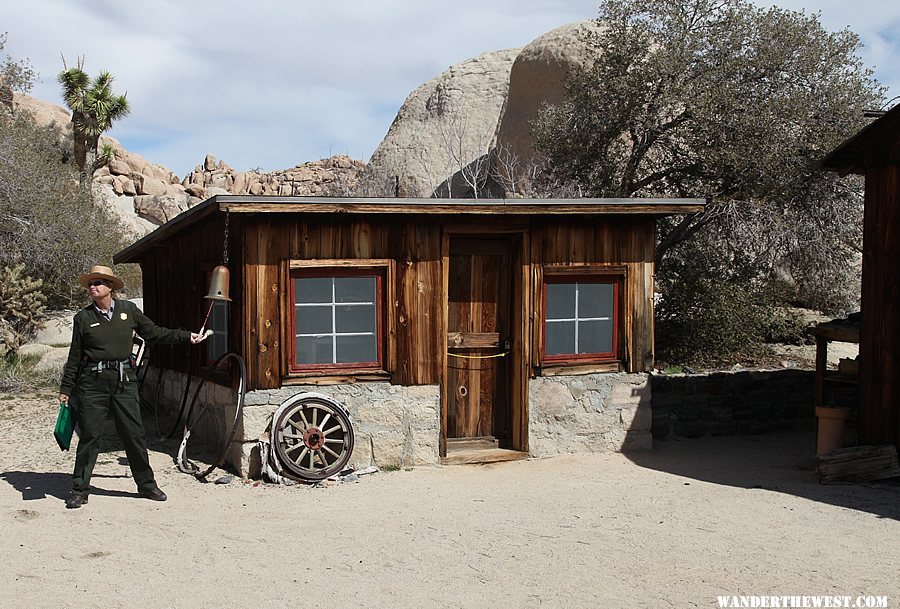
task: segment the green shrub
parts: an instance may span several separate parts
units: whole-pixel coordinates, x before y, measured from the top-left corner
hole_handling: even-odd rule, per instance
[[[40,327],[40,319],[45,310],[46,296],[40,291],[44,282],[24,274],[24,264],[20,264],[0,269],[0,346],[4,347],[7,357],[18,352],[19,347],[32,337]]]
[[[799,312],[781,307],[776,307],[765,321],[763,329],[765,342],[798,345],[806,344],[810,339],[809,333],[810,327]]]
[[[114,254],[128,243],[123,225],[102,207],[94,203],[88,190],[79,187],[77,171],[65,158],[66,152],[60,149],[60,136],[58,128],[43,128],[37,125],[29,114],[0,107],[0,183],[6,186],[0,190],[0,207],[5,211],[0,217],[0,266],[24,265],[29,275],[44,282],[41,289],[47,297],[47,304],[51,309],[72,308],[85,302],[85,291],[77,285],[76,278],[94,264],[109,264]],[[131,279],[128,287],[136,287]]]
[[[787,292],[776,288],[777,283],[763,275],[756,261],[736,250],[724,247],[714,234],[706,238],[702,236],[679,246],[676,256],[669,257],[660,263],[657,282],[661,294],[656,310],[656,347],[658,360],[666,363],[706,367],[724,366],[756,359],[762,355],[764,341],[790,339],[789,343],[801,340],[801,320],[782,305]]]

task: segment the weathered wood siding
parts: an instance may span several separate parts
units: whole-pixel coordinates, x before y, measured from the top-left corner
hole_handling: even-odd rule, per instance
[[[654,311],[653,304],[655,237],[655,220],[651,217],[611,217],[595,220],[558,219],[534,228],[532,239],[532,263],[535,274],[536,291],[540,289],[542,268],[551,265],[585,266],[595,271],[597,267],[624,268],[623,292],[621,298],[621,324],[625,370],[629,372],[651,371],[654,359]],[[540,354],[540,326],[535,324],[533,354]],[[535,320],[541,320],[544,314],[540,309],[540,297],[535,298]]]
[[[392,344],[396,355],[386,359],[394,383],[402,385],[438,384],[441,352],[439,348],[443,322],[440,249],[441,245],[440,225],[413,218],[375,222],[366,219],[320,218],[302,219],[295,215],[265,214],[249,218],[246,227],[243,265],[245,277],[243,292],[248,304],[243,310],[244,342],[247,354],[255,354],[247,359],[250,386],[257,388],[278,388],[286,371],[281,340],[287,340],[283,326],[290,319],[287,264],[288,260],[387,259],[395,260],[394,286],[387,286],[394,299],[387,307],[387,315],[393,315],[392,323],[386,325],[395,329]]]
[[[900,444],[900,343],[900,163],[900,146],[895,138],[890,150],[883,150],[871,160],[866,174],[862,290],[862,316],[860,348],[860,403],[859,438],[860,444]]]
[[[209,301],[204,299],[208,289],[208,273],[223,260],[224,216],[216,215],[200,227],[171,240],[166,246],[152,249],[141,260],[145,313],[158,324],[165,327],[187,329],[194,332],[199,330],[207,311]],[[190,356],[195,373],[206,361],[206,344],[197,347],[185,345],[160,346],[151,350],[153,363],[162,367],[186,372]],[[242,304],[240,290],[234,289],[241,284],[240,265],[231,264],[231,311],[240,311]],[[239,330],[239,315],[229,314],[229,350],[235,350],[239,343],[234,338]],[[230,218],[230,232],[233,237],[240,234],[240,219]],[[235,241],[232,237],[229,257],[235,261]]]
[[[515,235],[513,253],[513,322],[516,327],[513,361],[522,385],[513,387],[512,401],[523,401],[531,368],[539,364],[540,295],[543,265],[610,268],[623,275],[620,328],[625,371],[648,371],[653,365],[653,287],[655,220],[647,216],[607,216],[596,218],[503,216],[483,217],[387,215],[355,216],[263,213],[230,215],[231,313],[229,317],[230,350],[240,352],[246,359],[250,389],[280,387],[286,374],[290,311],[290,260],[392,260],[386,313],[389,317],[385,364],[393,383],[401,385],[439,384],[442,380],[446,339],[443,251],[446,235]],[[219,213],[201,227],[168,240],[165,247],[153,249],[142,257],[147,313],[162,325],[198,330],[206,309],[207,272],[221,262],[224,216]],[[187,347],[158,349],[158,364],[185,371]],[[192,348],[196,371],[206,349]],[[526,428],[520,421],[513,421],[513,428]],[[527,412],[517,411],[513,417],[527,417]]]

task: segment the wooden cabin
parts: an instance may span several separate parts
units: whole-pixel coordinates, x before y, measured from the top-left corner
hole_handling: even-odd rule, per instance
[[[249,388],[233,464],[243,476],[258,472],[254,444],[276,406],[296,392],[313,390],[329,395],[349,407],[357,435],[353,461],[358,464],[399,465],[453,461],[457,452],[507,457],[650,447],[649,373],[654,363],[654,270],[656,217],[701,212],[702,199],[458,200],[216,196],[183,213],[115,256],[115,262],[141,264],[146,313],[162,326],[198,329],[205,315],[210,272],[227,254],[232,302],[217,305],[210,325],[217,333],[205,346],[192,348],[193,370],[211,374],[224,390],[207,398],[227,402],[230,380],[212,373],[207,366],[225,351],[240,353],[246,360]],[[154,365],[175,373],[162,393],[179,400],[189,357],[177,348],[154,353]]]
[[[900,106],[896,106],[828,155],[822,165],[845,175],[853,173],[865,176],[865,185],[861,304],[861,319],[859,364],[860,394],[859,417],[859,444],[895,444],[900,446]]]

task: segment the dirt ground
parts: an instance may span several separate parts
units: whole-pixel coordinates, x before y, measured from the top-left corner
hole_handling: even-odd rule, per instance
[[[159,504],[138,497],[115,437],[98,461],[89,505],[77,510],[64,509],[74,454],[60,452],[50,434],[57,409],[51,396],[27,398],[0,396],[0,606],[25,608],[386,607],[567,607],[715,607],[717,595],[887,595],[891,608],[900,606],[900,481],[848,486],[821,486],[816,482],[811,463],[812,436],[799,433],[668,442],[644,453],[577,455],[482,466],[428,467],[372,474],[350,483],[286,487],[237,480],[229,484],[203,484],[173,468],[174,442],[153,442],[150,458],[169,501]]]

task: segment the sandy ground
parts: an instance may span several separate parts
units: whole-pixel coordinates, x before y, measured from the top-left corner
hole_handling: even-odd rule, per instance
[[[173,443],[154,442],[150,457],[169,502],[159,504],[137,497],[115,437],[99,460],[89,505],[75,511],[63,508],[74,454],[61,453],[50,436],[56,408],[50,396],[28,399],[0,396],[0,606],[21,608],[390,607],[649,607],[716,607],[716,595],[881,595],[900,608],[900,481],[850,486],[820,486],[811,470],[812,437],[804,433],[660,443],[652,452],[569,456],[484,466],[427,467],[361,476],[358,482],[288,487],[237,481],[226,485],[202,484],[172,467]]]

